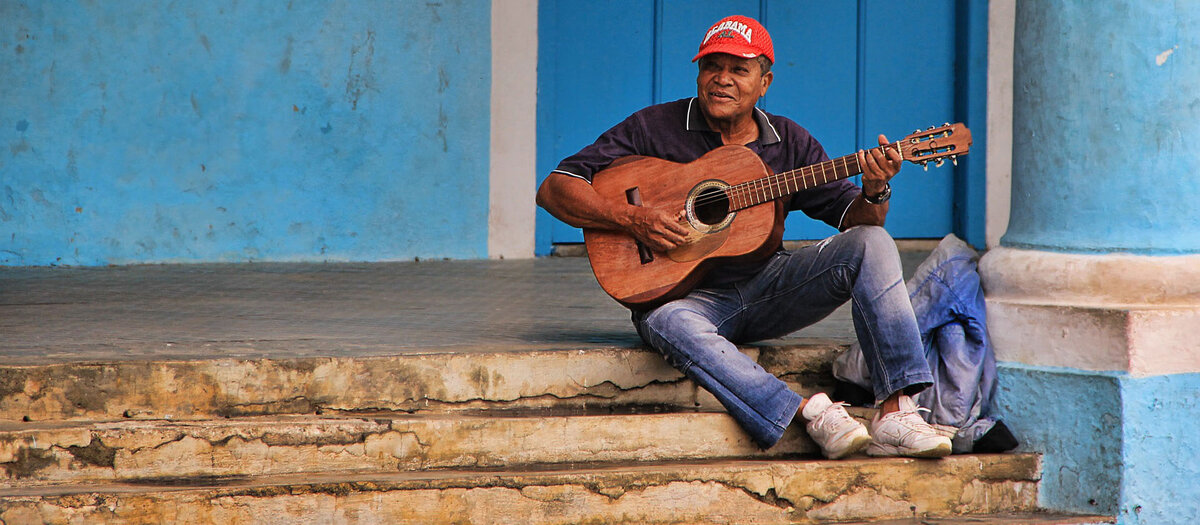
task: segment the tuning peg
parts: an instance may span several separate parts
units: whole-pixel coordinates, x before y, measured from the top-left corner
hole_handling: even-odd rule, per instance
[[[951,124],[947,122],[942,125],[945,127],[949,127],[950,125]]]
[[[941,167],[944,163],[944,159],[938,159],[935,164],[936,167]]]
[[[928,161],[924,161],[926,162],[921,162],[921,164],[923,167],[924,171],[928,172]]]
[[[957,166],[957,155],[953,155],[951,156],[952,164],[955,166]]]
[[[927,129],[929,130],[933,130],[936,129],[936,126],[931,126]]]

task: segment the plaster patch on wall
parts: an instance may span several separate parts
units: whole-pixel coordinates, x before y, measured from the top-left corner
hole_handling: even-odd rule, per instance
[[[1161,53],[1156,56],[1156,65],[1161,66],[1165,63],[1170,56],[1178,49],[1178,45],[1177,45]]]
[[[366,92],[376,90],[374,84],[375,80],[372,66],[375,44],[375,32],[368,29],[363,43],[352,46],[350,54],[350,64],[347,76],[346,98],[351,104],[351,109],[356,110],[360,99]]]

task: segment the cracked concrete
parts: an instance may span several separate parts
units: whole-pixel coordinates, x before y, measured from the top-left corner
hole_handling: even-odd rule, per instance
[[[416,470],[443,468],[498,468],[525,465],[605,462],[686,461],[741,457],[777,458],[816,453],[815,445],[796,427],[769,451],[759,450],[725,413],[689,412],[684,413],[503,417],[440,415],[381,418],[270,417],[204,421],[133,421],[79,425],[76,429],[55,424],[46,428],[0,429],[0,463],[8,469],[8,479],[0,482],[0,487],[25,487],[67,481],[281,474],[290,472],[377,471]]]
[[[311,414],[320,411],[386,410],[408,412],[473,409],[584,408],[644,405],[684,408],[717,408],[717,402],[665,363],[656,352],[640,348],[597,348],[556,351],[446,353],[350,358],[323,358],[86,363],[3,368],[5,389],[0,394],[0,419],[21,420],[230,417],[276,414]],[[788,345],[744,347],[744,351],[805,393],[829,386],[828,366],[833,355],[844,347],[833,342],[813,341]]]
[[[283,477],[258,481],[248,485],[123,494],[116,505],[118,486],[71,494],[11,494],[0,500],[0,518],[21,517],[86,521],[89,517],[114,513],[118,519],[168,520],[181,522],[251,523],[256,515],[286,516],[289,522],[404,523],[807,523],[856,519],[872,508],[877,519],[953,515],[969,500],[973,512],[996,513],[1029,512],[1036,508],[1037,458],[1032,456],[951,457],[941,461],[886,460],[792,463],[740,461],[687,466],[663,464],[526,473],[464,476],[453,472],[347,476],[332,479],[319,477]],[[972,490],[969,483],[947,484],[938,493],[921,486],[909,486],[909,480],[974,476],[1002,488],[983,499],[963,495]],[[813,497],[815,486],[837,487],[838,496],[823,500]]]

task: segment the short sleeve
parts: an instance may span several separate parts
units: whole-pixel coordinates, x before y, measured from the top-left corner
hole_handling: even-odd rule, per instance
[[[644,125],[636,112],[600,135],[596,141],[560,162],[557,168],[551,171],[591,182],[595,173],[599,172],[615,160],[622,157],[642,154],[644,139]]]

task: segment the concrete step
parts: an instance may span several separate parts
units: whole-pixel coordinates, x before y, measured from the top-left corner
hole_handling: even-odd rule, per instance
[[[0,489],[0,519],[7,523],[501,523],[525,524],[600,523],[719,523],[764,524],[1025,514],[1035,512],[1040,464],[1036,455],[954,456],[940,460],[856,459],[837,461],[750,460],[686,463],[559,467],[545,470],[496,471],[431,470],[410,472],[195,479],[188,485],[170,482],[112,483]]]
[[[1031,513],[1001,513],[997,514],[935,518],[926,517],[922,518],[893,519],[847,522],[840,522],[839,525],[1101,525],[1117,523],[1117,518],[1110,516],[1084,515],[1044,512],[1035,512]]]
[[[407,470],[513,467],[524,465],[599,462],[657,462],[744,458],[819,457],[817,448],[799,426],[795,426],[769,451],[760,450],[726,413],[692,411],[679,413],[575,415],[525,415],[511,418],[484,414],[435,413],[397,417],[393,415],[364,418],[307,416],[279,416],[187,421],[145,420],[86,423],[9,423],[0,425],[0,464],[6,476],[0,487],[23,487],[60,483],[104,480],[173,479],[355,471],[393,472]]]
[[[195,418],[388,410],[407,412],[565,408],[648,407],[717,409],[716,401],[665,363],[657,353],[641,348],[539,349],[530,347],[501,351],[422,353],[377,357],[321,357],[286,359],[167,361],[129,361],[0,367],[0,420],[108,420],[126,418]],[[832,358],[845,347],[837,342],[816,340],[777,346],[747,346],[742,350],[803,393],[830,388]]]

